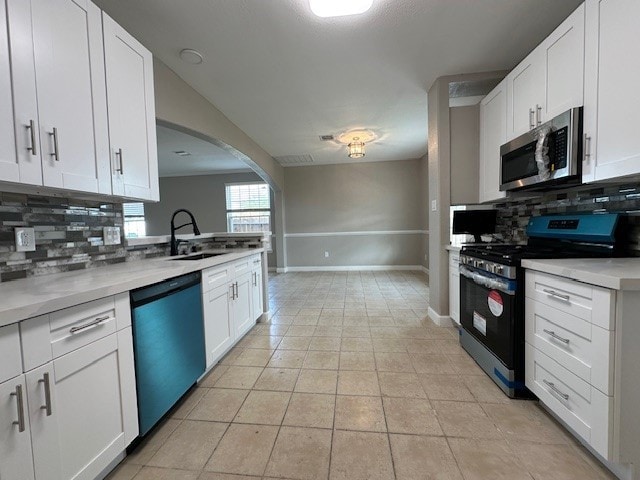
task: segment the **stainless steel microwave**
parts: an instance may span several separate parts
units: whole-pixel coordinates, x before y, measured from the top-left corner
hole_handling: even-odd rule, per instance
[[[535,189],[539,190],[581,182],[582,139],[582,106],[569,110],[532,130],[501,146],[501,168],[500,191],[511,191],[523,189]]]

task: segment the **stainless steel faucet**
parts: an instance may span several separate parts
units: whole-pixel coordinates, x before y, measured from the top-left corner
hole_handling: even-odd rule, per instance
[[[191,225],[193,226],[193,235],[199,236],[201,233],[198,227],[195,219],[193,215],[189,210],[185,209],[177,209],[173,214],[171,218],[171,248],[170,255],[174,256],[178,255],[178,241],[176,240],[175,233],[178,230],[186,226]],[[175,227],[174,220],[177,214],[181,213],[182,211],[190,216],[191,221],[182,225]]]

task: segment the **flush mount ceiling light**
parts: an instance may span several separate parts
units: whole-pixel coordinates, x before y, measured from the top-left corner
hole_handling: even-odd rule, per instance
[[[365,156],[365,143],[361,141],[359,137],[354,137],[352,142],[347,145],[348,153],[349,158],[361,158]]]
[[[204,59],[202,54],[195,50],[191,49],[182,49],[179,54],[180,58],[187,63],[194,65],[198,65],[203,63]]]
[[[350,15],[361,14],[370,9],[373,3],[373,0],[309,0],[311,9],[314,14],[320,17],[333,17]]]

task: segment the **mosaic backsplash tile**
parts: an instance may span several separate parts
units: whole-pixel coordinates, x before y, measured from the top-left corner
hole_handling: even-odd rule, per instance
[[[127,259],[124,245],[104,246],[102,227],[117,226],[123,229],[122,205],[118,204],[51,197],[45,197],[11,193],[0,193],[0,282],[33,276],[82,269],[123,262]],[[32,252],[15,252],[14,228],[22,226],[35,228],[36,250]]]
[[[580,212],[607,213],[628,213],[630,226],[627,244],[632,253],[640,256],[640,184],[621,186],[608,186],[599,188],[583,189],[560,193],[549,193],[537,198],[515,200],[504,203],[497,204],[498,214],[497,234],[507,242],[526,243],[527,238],[525,232],[526,227],[531,216]]]

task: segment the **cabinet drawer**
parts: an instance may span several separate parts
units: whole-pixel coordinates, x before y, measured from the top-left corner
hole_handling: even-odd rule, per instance
[[[613,376],[614,334],[610,331],[527,297],[525,304],[525,338],[528,343],[552,358],[575,374],[607,395],[613,395]]]
[[[611,433],[613,409],[613,398],[605,395],[537,349],[527,343],[525,352],[526,358],[526,385],[542,402],[600,454],[605,458],[610,459],[612,450]]]
[[[561,311],[583,319],[607,330],[615,330],[615,292],[607,289],[586,284],[565,278],[533,271],[526,271],[526,296],[539,302],[553,307]]]
[[[117,330],[116,319],[116,304],[114,296],[105,298],[55,312],[50,315],[50,340],[53,357],[54,359],[113,333]]]
[[[237,277],[242,275],[252,270],[253,266],[251,259],[251,257],[245,257],[233,263],[234,271],[234,276]]]
[[[202,290],[203,294],[216,288],[230,283],[233,277],[233,264],[225,264],[209,268],[202,271]]]
[[[0,328],[0,383],[22,374],[23,370],[19,332],[19,327],[17,323]]]
[[[252,255],[250,258],[250,265],[252,270],[254,270],[261,269],[261,265],[262,261],[260,253],[256,255]]]

